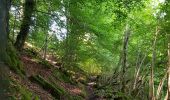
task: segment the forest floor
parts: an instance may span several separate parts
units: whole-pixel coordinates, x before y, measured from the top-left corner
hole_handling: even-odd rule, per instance
[[[68,75],[62,79],[61,79],[65,73],[61,70],[63,68],[60,68],[61,66],[57,64],[57,61],[49,55],[46,63],[42,62],[44,63],[40,62],[43,60],[40,58],[34,58],[35,55],[27,52],[23,52],[20,56],[20,59],[23,64],[25,71],[26,75],[24,78],[20,77],[21,76],[17,74],[12,71],[10,71],[10,77],[18,84],[19,84],[24,87],[33,94],[36,94],[31,96],[32,100],[36,100],[36,96],[37,96],[42,100],[52,100],[56,99],[52,93],[50,89],[45,89],[44,86],[41,85],[35,82],[30,80],[30,77],[39,75],[40,76],[49,83],[53,86],[58,86],[56,87],[62,88],[65,93],[69,95],[71,99],[68,99],[66,95],[64,93],[60,95],[59,99],[62,100],[99,100],[101,99],[96,99],[96,97],[94,93],[94,89],[93,86],[95,83],[95,81],[93,80],[87,79],[87,77],[81,73],[79,72],[73,72],[71,79],[70,78]],[[53,72],[57,70],[62,75],[55,76]],[[15,96],[15,98],[21,98],[21,94],[23,93],[16,93]],[[16,84],[15,83],[11,84],[15,87],[16,87]],[[65,82],[64,78],[65,79],[67,80]],[[68,81],[69,79],[71,80],[71,81]],[[51,66],[49,67],[46,66]],[[75,82],[70,82],[73,81]]]

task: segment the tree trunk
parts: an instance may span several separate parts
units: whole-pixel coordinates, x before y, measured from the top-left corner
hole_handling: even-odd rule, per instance
[[[32,19],[31,21],[31,18],[34,10],[35,4],[34,0],[25,0],[24,9],[24,13],[23,11],[24,15],[23,20],[21,26],[20,31],[17,37],[15,44],[16,49],[21,50],[23,47],[29,32],[30,27]]]
[[[8,99],[7,92],[9,85],[8,79],[6,75],[6,66],[4,64],[6,59],[7,53],[6,54],[7,44],[7,40],[9,28],[8,25],[9,25],[8,22],[9,18],[8,14],[9,10],[10,0],[0,0],[0,99],[2,100],[6,100]]]
[[[122,90],[125,94],[126,90],[126,76],[125,75],[127,67],[127,53],[128,45],[130,34],[131,33],[128,24],[126,27],[124,38],[123,47],[123,51],[122,64]]]
[[[140,63],[140,64],[136,71],[135,75],[135,79],[133,87],[133,90],[136,89],[136,86],[139,75],[140,71],[146,57],[146,54],[145,54],[141,62]],[[138,64],[137,63],[137,65],[138,65]]]
[[[162,80],[161,78],[159,85],[157,89],[156,100],[160,100],[161,98],[161,92],[163,88],[163,86],[167,76],[167,74],[166,72],[164,76]]]
[[[168,93],[167,91],[168,95],[168,100],[170,99],[170,41],[168,44],[168,66],[167,71],[168,69],[167,73],[168,75],[167,74],[168,86]]]
[[[0,61],[4,60],[6,55],[7,41],[7,19],[6,21],[7,15],[7,1],[5,0],[0,0]]]
[[[156,30],[153,43],[153,47],[152,58],[151,67],[150,74],[149,87],[150,88],[149,95],[150,100],[155,100],[155,97],[154,90],[155,92],[154,87],[154,69],[156,57],[156,44],[158,32],[159,32],[158,27],[156,27]]]
[[[46,59],[47,52],[48,46],[48,33],[46,33],[45,42],[44,50],[44,54],[43,55],[45,61]]]

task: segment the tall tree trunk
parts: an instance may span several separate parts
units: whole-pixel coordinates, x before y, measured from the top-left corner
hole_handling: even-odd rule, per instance
[[[7,19],[6,21],[7,17],[7,1],[9,0],[5,1],[7,0],[0,0],[0,61],[4,60],[6,54],[7,42]]]
[[[31,23],[31,18],[34,10],[35,4],[34,0],[25,0],[24,9],[24,15],[20,30],[20,31],[17,37],[15,44],[14,44],[17,49],[20,50],[23,48],[25,42],[28,35]]]
[[[5,68],[6,69],[5,65],[4,65],[7,54],[6,52],[7,46],[7,41],[9,26],[8,28],[9,23],[8,25],[9,15],[8,15],[9,10],[10,0],[0,0],[0,98],[1,100],[5,100],[9,99],[7,97],[7,92],[9,84],[9,83],[7,79],[6,72]]]
[[[167,74],[168,86],[168,93],[167,91],[168,95],[168,100],[170,99],[170,41],[169,39],[168,48],[168,66],[167,71],[168,69]],[[170,36],[169,37],[170,39]]]
[[[124,37],[123,47],[123,51],[122,64],[122,91],[125,92],[126,92],[126,79],[125,75],[127,67],[127,53],[128,45],[130,34],[131,33],[128,25],[126,25],[126,27]]]

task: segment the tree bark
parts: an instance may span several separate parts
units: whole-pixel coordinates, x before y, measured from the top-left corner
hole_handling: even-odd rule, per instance
[[[7,1],[5,0],[0,0],[0,61],[4,60],[6,55],[7,43],[7,29],[6,31],[7,27],[7,19],[6,21],[7,15]]]
[[[46,33],[45,42],[44,50],[44,54],[43,55],[45,61],[46,59],[48,46],[48,33]]]
[[[170,42],[169,40],[168,47],[168,66],[167,71],[168,69],[167,74],[168,86],[168,92],[167,90],[168,96],[168,100],[170,99]],[[170,37],[170,36],[169,35],[169,37]]]
[[[133,90],[136,89],[137,80],[139,76],[140,71],[146,57],[146,54],[145,54],[141,62],[140,63],[139,67],[138,67],[136,72],[135,75],[135,79],[133,87]]]
[[[161,92],[163,88],[163,86],[167,76],[167,72],[166,72],[163,78],[162,80],[161,78],[159,85],[157,89],[156,100],[160,100],[161,98]]]
[[[126,27],[124,38],[123,47],[123,51],[122,64],[122,90],[125,94],[126,90],[126,76],[125,75],[127,67],[127,53],[128,45],[130,34],[131,33],[128,24]]]
[[[155,100],[155,95],[154,90],[155,92],[154,85],[154,69],[156,57],[156,46],[158,31],[159,33],[158,27],[156,27],[156,30],[154,38],[153,45],[152,58],[151,66],[150,73],[149,87],[150,91],[149,89],[149,96],[150,100]]]
[[[7,94],[8,90],[7,92],[9,86],[9,82],[6,73],[7,75],[6,70],[6,66],[4,64],[6,59],[7,53],[6,51],[7,47],[7,40],[9,29],[8,30],[9,26],[9,23],[8,25],[9,19],[9,14],[8,16],[9,12],[8,14],[9,10],[10,0],[0,0],[0,99],[3,100],[8,100],[8,96]]]
[[[20,31],[17,37],[16,41],[14,45],[15,45],[16,49],[21,50],[23,47],[29,32],[30,27],[32,19],[31,18],[34,10],[35,4],[34,0],[25,0],[24,9],[24,13],[23,11],[24,15],[23,20],[21,26]]]

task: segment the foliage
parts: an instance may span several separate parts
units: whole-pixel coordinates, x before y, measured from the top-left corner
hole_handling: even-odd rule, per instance
[[[170,2],[166,0],[162,2],[158,0],[155,1],[151,0],[57,0],[59,1],[51,0],[37,0],[34,14],[32,17],[32,22],[30,26],[29,35],[27,41],[34,46],[38,52],[45,54],[46,49],[49,54],[53,54],[57,58],[55,61],[61,63],[61,69],[66,72],[59,72],[58,70],[54,70],[53,75],[62,81],[71,83],[73,81],[69,75],[75,77],[80,73],[85,75],[99,75],[98,84],[100,88],[96,90],[98,95],[103,97],[120,98],[118,97],[129,99],[133,97],[139,99],[148,99],[148,93],[142,94],[144,91],[149,92],[149,81],[151,78],[150,70],[154,65],[154,87],[156,87],[155,92],[166,72],[168,59],[167,52],[168,48],[167,45],[170,41],[169,38],[170,12],[169,8],[170,6]],[[10,23],[11,27],[10,34],[10,39],[14,42],[16,38],[16,35],[19,31],[21,23],[23,6],[22,5],[23,1],[13,0],[12,3],[12,8],[10,12]],[[21,71],[23,74],[23,70],[19,61],[18,57],[15,53],[16,51],[12,49],[8,49],[9,61],[9,65],[13,65],[13,69],[17,72]],[[127,44],[126,57],[123,53],[125,44],[123,40],[126,37],[127,25],[130,32],[129,40]],[[165,96],[167,88],[167,83],[164,84],[161,98]],[[126,94],[121,90],[124,80],[126,83]],[[125,73],[122,72],[123,67],[123,63],[126,59],[126,69]],[[47,66],[52,66],[46,61],[40,61],[40,63]],[[156,42],[154,46],[154,40],[156,37]],[[43,83],[39,82],[43,85],[48,82]],[[15,14],[19,12],[19,15]],[[38,80],[40,79],[34,78]]]

